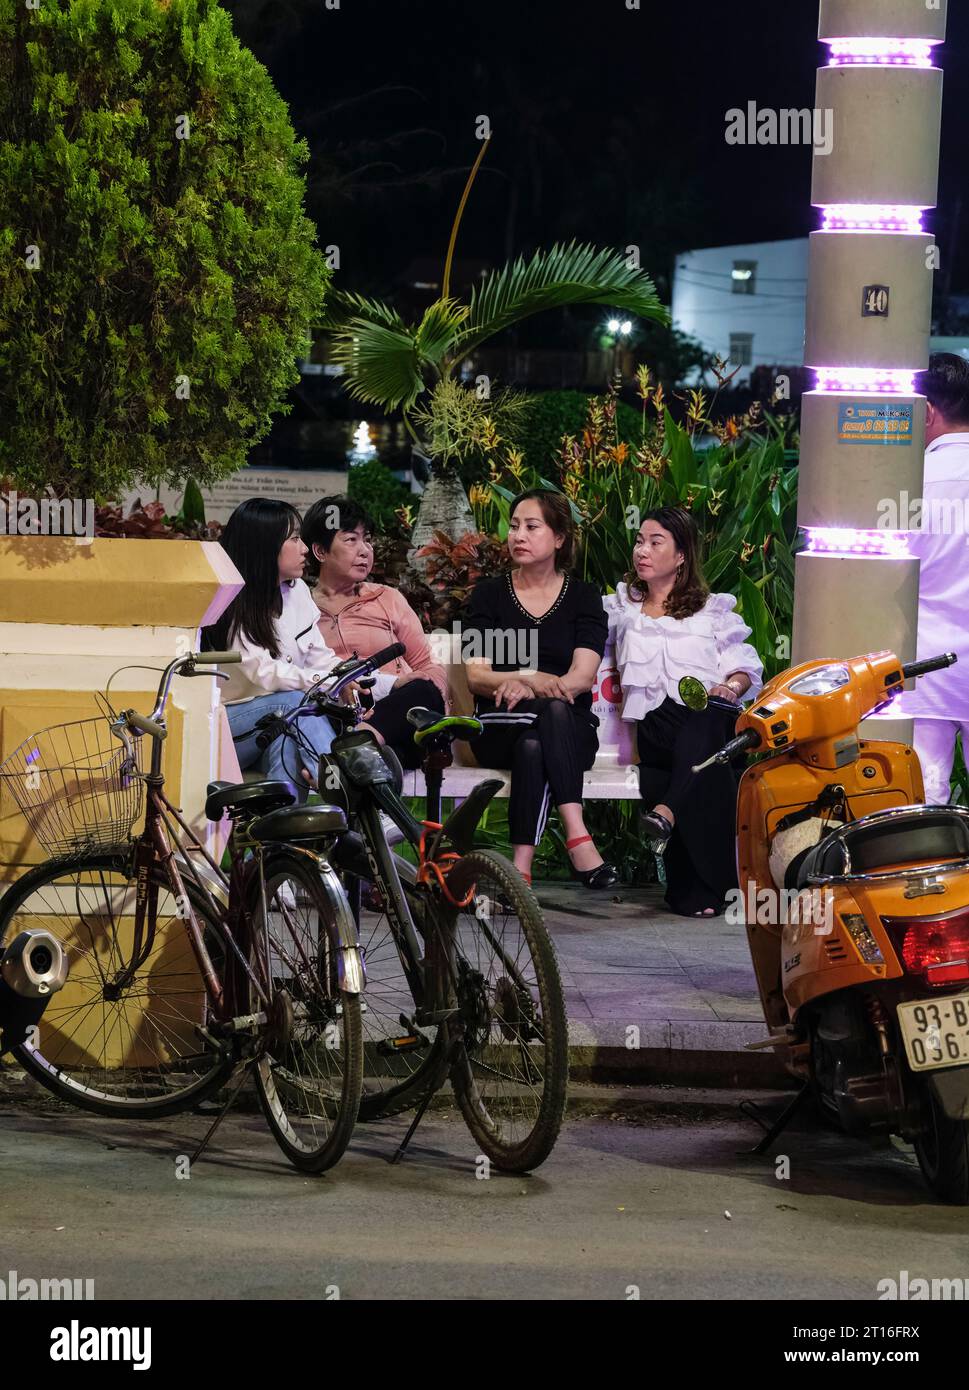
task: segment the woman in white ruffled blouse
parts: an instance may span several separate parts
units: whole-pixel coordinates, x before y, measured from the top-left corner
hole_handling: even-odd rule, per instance
[[[733,595],[709,593],[699,559],[700,539],[695,521],[683,508],[664,507],[650,513],[641,525],[633,550],[633,568],[615,594],[605,598],[623,695],[623,719],[636,723],[645,828],[651,839],[665,845],[666,899],[672,910],[683,915],[710,916],[722,912],[728,889],[736,886],[735,843],[736,774],[728,767],[707,770],[701,784],[690,769],[731,738],[740,699],[761,689],[763,668],[755,649],[746,643],[751,631],[736,613]],[[677,687],[683,675],[699,678],[714,701],[703,711],[690,711],[681,701]]]

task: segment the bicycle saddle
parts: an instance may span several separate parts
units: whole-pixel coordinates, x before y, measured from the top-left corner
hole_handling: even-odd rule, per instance
[[[456,738],[467,739],[472,738],[481,732],[482,728],[480,721],[472,717],[455,715],[450,717],[422,707],[415,707],[407,712],[407,719],[415,728],[414,742],[419,745],[428,738],[440,734],[452,739]]]
[[[281,808],[259,818],[249,826],[249,833],[254,840],[273,843],[317,842],[345,832],[348,826],[343,809],[332,805],[314,804]]]
[[[262,813],[293,804],[297,799],[296,791],[288,781],[267,781],[236,783],[224,781],[215,781],[208,784],[205,811],[206,818],[216,822],[221,820],[226,809],[245,805],[247,812]]]

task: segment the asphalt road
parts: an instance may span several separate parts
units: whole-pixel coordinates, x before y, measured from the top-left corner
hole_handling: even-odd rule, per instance
[[[360,1129],[343,1163],[325,1177],[308,1179],[288,1168],[256,1114],[229,1117],[211,1152],[182,1179],[175,1175],[208,1123],[198,1116],[130,1127],[47,1105],[0,1107],[0,1279],[8,1268],[26,1276],[93,1279],[95,1298],[148,1299],[630,1299],[875,1299],[881,1278],[969,1278],[969,1211],[941,1206],[927,1193],[911,1155],[892,1148],[878,1150],[811,1128],[787,1135],[777,1151],[790,1159],[790,1177],[779,1177],[776,1161],[737,1154],[756,1139],[754,1126],[733,1116],[728,1097],[711,1106],[656,1107],[610,1091],[573,1113],[552,1158],[535,1175],[479,1177],[474,1144],[456,1112],[445,1108],[429,1115],[402,1165],[387,1162],[404,1129],[402,1120]]]

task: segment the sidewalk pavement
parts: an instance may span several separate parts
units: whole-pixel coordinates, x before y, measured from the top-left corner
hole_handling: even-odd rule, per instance
[[[745,1052],[745,1045],[767,1037],[744,927],[719,918],[687,919],[668,912],[659,887],[589,891],[579,884],[539,881],[534,885],[558,956],[569,1018],[572,1073],[574,1079],[642,1085],[661,1083],[704,1086],[775,1086],[786,1077],[771,1051]]]

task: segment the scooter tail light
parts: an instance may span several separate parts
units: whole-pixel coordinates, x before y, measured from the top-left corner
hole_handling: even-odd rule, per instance
[[[921,977],[928,985],[939,986],[969,981],[969,912],[942,917],[886,920],[906,972]]]

